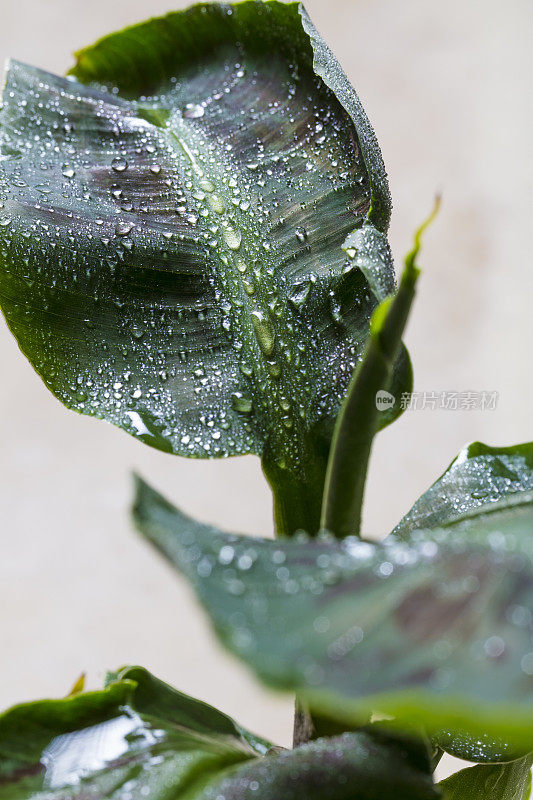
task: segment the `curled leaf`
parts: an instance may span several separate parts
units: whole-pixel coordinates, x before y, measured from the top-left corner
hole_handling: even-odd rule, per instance
[[[386,179],[377,143],[353,89],[298,4],[272,1],[200,5],[114,33],[77,54],[77,62],[68,80],[16,62],[9,63],[0,116],[0,305],[21,347],[53,393],[69,408],[110,421],[150,445],[182,456],[208,457],[250,453],[262,454],[268,466],[311,481],[320,432],[329,430],[368,335],[369,318],[377,302],[366,271],[355,265],[343,246],[348,235],[362,225],[369,234],[367,253],[383,286],[393,285],[393,264],[383,240],[390,211]],[[321,494],[323,475],[318,467],[317,494]]]

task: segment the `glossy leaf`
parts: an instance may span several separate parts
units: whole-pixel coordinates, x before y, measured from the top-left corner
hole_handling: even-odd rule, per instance
[[[463,449],[445,472],[421,497],[396,527],[394,533],[403,538],[407,538],[412,531],[418,527],[434,527],[446,525],[460,517],[487,505],[490,512],[490,504],[513,493],[533,489],[533,443],[527,443],[509,447],[492,447],[479,442],[474,442]]]
[[[209,706],[173,690],[140,668],[125,669],[102,691],[70,696],[61,700],[46,700],[14,707],[0,716],[0,796],[1,800],[122,800],[127,796],[132,800],[149,797],[153,800],[168,800],[170,791],[173,798],[199,798],[227,770],[258,755],[232,720]]]
[[[141,668],[128,668],[111,677],[106,690],[17,706],[0,716],[0,799],[5,800],[141,800],[148,797],[154,800],[247,800],[289,800],[304,795],[311,800],[341,800],[350,798],[396,800],[431,800],[440,796],[433,784],[426,747],[411,739],[368,730],[316,742],[292,752],[280,753],[244,732],[229,718],[207,705],[171,689]]]
[[[531,788],[531,771],[532,757],[527,757],[507,764],[485,765],[480,765],[462,770],[439,784],[443,791],[443,800],[529,800]]]
[[[390,216],[387,183],[377,143],[353,89],[298,3],[264,2],[200,5],[114,33],[80,53],[69,80],[12,61],[9,65],[0,116],[0,305],[21,347],[48,386],[67,407],[113,422],[148,444],[179,455],[207,457],[249,453],[262,454],[272,467],[301,475],[316,458],[314,439],[331,428],[352,372],[362,352],[376,298],[368,280],[368,261],[375,262],[375,280],[390,291],[394,285],[392,262],[383,236]],[[364,225],[365,270],[356,265],[357,250],[342,250],[347,235]]]
[[[392,537],[380,545],[351,538],[344,540],[274,541],[229,535],[185,517],[143,483],[139,483],[135,515],[140,530],[190,579],[225,645],[247,662],[268,685],[295,691],[315,710],[348,722],[361,722],[369,711],[393,715],[399,724],[420,723],[431,733],[444,729],[500,737],[524,749],[533,746],[533,635],[529,610],[533,601],[533,494],[521,493],[493,505],[491,513],[472,517],[447,528],[414,532],[409,544]]]

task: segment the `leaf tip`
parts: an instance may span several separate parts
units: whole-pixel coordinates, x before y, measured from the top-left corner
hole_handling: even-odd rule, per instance
[[[82,672],[76,680],[72,686],[70,690],[66,696],[68,697],[72,697],[81,693],[84,691],[86,682],[86,673]]]
[[[410,275],[414,281],[420,273],[420,269],[416,264],[416,260],[419,254],[422,244],[422,239],[425,232],[433,222],[437,216],[440,210],[442,200],[442,196],[439,191],[435,196],[432,210],[427,217],[417,229],[414,235],[414,242],[413,247],[405,257],[405,272]]]

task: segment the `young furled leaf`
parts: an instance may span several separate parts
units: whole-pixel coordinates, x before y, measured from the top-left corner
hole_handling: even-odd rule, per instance
[[[363,261],[361,267],[372,283],[378,284],[377,296],[382,301],[372,316],[369,339],[363,358],[354,372],[336,422],[327,469],[322,511],[321,527],[333,533],[339,538],[360,534],[363,496],[369,459],[374,436],[383,425],[381,410],[378,406],[378,398],[383,389],[395,405],[396,398],[386,391],[390,386],[395,364],[402,351],[402,337],[415,294],[415,287],[419,272],[416,261],[421,245],[421,236],[438,212],[440,202],[437,198],[433,212],[415,234],[414,247],[406,258],[398,289],[393,297],[387,297],[386,292],[379,284],[379,279],[371,273],[369,265]],[[354,245],[357,234],[349,238],[347,245]]]
[[[327,449],[333,421],[368,334],[369,319],[380,295],[394,289],[393,267],[385,236],[390,207],[386,178],[377,142],[352,87],[299,4],[274,1],[202,4],[110,35],[80,53],[68,79],[11,61],[8,69],[0,119],[0,305],[19,344],[50,389],[69,408],[110,421],[152,446],[183,456],[208,457],[258,453],[276,493],[278,528],[288,533],[305,521],[310,532],[318,528]],[[404,352],[393,376],[399,391],[409,389],[410,369]],[[347,236],[360,229],[359,244],[342,249]]]
[[[419,724],[432,734],[445,729],[467,734],[500,737],[524,750],[533,747],[533,637],[530,625],[523,625],[514,610],[531,608],[533,597],[533,493],[516,493],[491,506],[491,512],[456,521],[443,528],[414,531],[407,543],[391,535],[382,545],[351,538],[341,541],[333,539],[275,541],[230,535],[187,518],[142,482],[138,484],[135,519],[142,533],[190,579],[224,643],[272,687],[295,691],[312,710],[349,723],[361,723],[369,711],[394,716],[398,725]]]
[[[297,750],[280,753],[241,729],[230,718],[211,707],[172,689],[139,667],[125,669],[111,677],[106,690],[17,706],[0,715],[0,800],[146,800],[237,800],[273,800],[299,798],[303,789],[308,800],[369,800],[377,796],[386,800],[437,800],[441,793],[434,787],[426,747],[407,737],[381,734],[379,730],[369,730],[318,741]]]

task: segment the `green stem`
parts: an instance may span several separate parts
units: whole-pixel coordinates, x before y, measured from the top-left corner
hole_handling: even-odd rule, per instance
[[[327,455],[317,455],[305,465],[305,471],[282,467],[277,463],[264,458],[262,462],[263,470],[273,492],[274,518],[276,536],[292,536],[297,530],[303,530],[314,536],[319,531],[322,500],[327,464]]]
[[[292,536],[297,530],[303,530],[314,536],[319,531],[321,509],[327,463],[328,447],[321,450],[317,444],[321,440],[318,436],[312,447],[306,447],[307,454],[313,454],[305,460],[305,469],[289,468],[281,466],[279,462],[265,454],[262,461],[262,467],[273,493],[275,533],[277,537]],[[315,726],[311,715],[296,696],[293,735],[293,746],[296,747],[309,741],[315,737]]]

